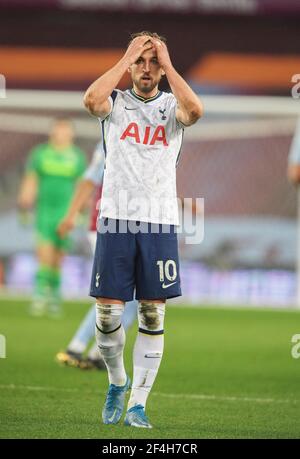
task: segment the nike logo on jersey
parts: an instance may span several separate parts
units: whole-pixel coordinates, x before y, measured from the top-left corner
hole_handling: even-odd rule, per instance
[[[125,110],[137,110],[137,106],[136,108],[130,108],[125,106]]]
[[[167,286],[164,282],[162,285],[163,290],[164,289],[168,288],[173,285],[177,283],[177,281],[170,284],[167,284]]]

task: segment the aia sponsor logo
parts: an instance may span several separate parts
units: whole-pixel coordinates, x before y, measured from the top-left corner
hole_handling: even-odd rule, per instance
[[[128,137],[134,139],[136,143],[141,143],[145,145],[154,145],[159,143],[167,147],[168,143],[166,139],[166,135],[164,126],[160,125],[155,128],[151,128],[150,126],[146,126],[145,129],[139,127],[137,123],[131,122],[127,127],[120,137],[120,140],[124,140]]]

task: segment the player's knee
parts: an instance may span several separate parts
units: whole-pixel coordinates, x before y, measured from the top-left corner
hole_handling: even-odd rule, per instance
[[[163,330],[164,325],[165,305],[162,303],[158,303],[148,302],[142,301],[144,302],[139,303],[138,310],[138,315],[139,327],[146,330],[151,331],[158,331]]]
[[[96,303],[96,325],[99,330],[103,333],[111,333],[118,329],[121,325],[121,320],[122,314],[124,310],[124,304],[112,304]]]

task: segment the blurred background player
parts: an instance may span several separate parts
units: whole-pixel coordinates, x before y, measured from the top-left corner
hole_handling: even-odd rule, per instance
[[[74,228],[78,214],[89,200],[94,191],[94,200],[92,208],[89,237],[92,252],[95,252],[98,210],[100,207],[99,202],[101,198],[103,174],[104,170],[104,153],[101,143],[98,143],[91,162],[77,188],[67,213],[59,225],[57,232],[63,239]],[[95,305],[92,305],[67,347],[66,351],[59,352],[56,357],[57,361],[68,366],[74,366],[83,369],[88,369],[97,368],[101,370],[106,368],[95,340],[95,330],[96,314]],[[137,300],[126,303],[125,312],[124,312],[122,321],[125,331],[130,327],[137,317]],[[93,343],[86,357],[82,356],[92,340]]]
[[[60,293],[61,275],[61,267],[63,256],[70,246],[70,241],[67,236],[61,237],[56,233],[57,225],[65,214],[68,207],[77,181],[84,171],[86,165],[85,154],[73,143],[74,131],[71,122],[67,119],[56,119],[53,124],[48,142],[36,146],[31,152],[26,167],[26,172],[21,185],[18,200],[19,209],[26,212],[35,206],[36,250],[38,265],[35,277],[34,294],[30,310],[31,314],[35,316],[40,316],[47,312],[54,317],[59,317],[61,313],[61,297]]]

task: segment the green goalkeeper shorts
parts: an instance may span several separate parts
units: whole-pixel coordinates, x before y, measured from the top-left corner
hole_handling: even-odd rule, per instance
[[[65,251],[69,251],[71,247],[71,241],[69,237],[61,238],[57,233],[57,228],[61,219],[55,219],[51,220],[47,219],[46,221],[40,219],[37,223],[36,227],[37,239],[37,244],[49,243],[58,249]]]

